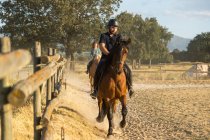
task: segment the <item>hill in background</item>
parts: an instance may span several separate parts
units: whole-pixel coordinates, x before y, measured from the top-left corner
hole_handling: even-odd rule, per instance
[[[168,47],[170,52],[171,52],[175,49],[179,49],[180,51],[187,50],[187,47],[191,39],[189,39],[181,37],[174,35],[174,36],[168,44],[167,47]]]

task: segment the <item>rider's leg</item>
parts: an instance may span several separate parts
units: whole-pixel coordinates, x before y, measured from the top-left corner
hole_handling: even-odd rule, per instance
[[[126,77],[126,83],[128,87],[128,91],[130,96],[131,97],[134,92],[133,88],[132,75],[131,69],[130,69],[126,63],[124,65],[124,70]]]
[[[89,94],[91,95],[93,99],[96,99],[97,95],[98,87],[100,80],[102,76],[103,71],[102,73],[104,66],[104,62],[102,61],[100,61],[97,67],[94,78],[94,89],[93,93]]]
[[[89,61],[89,63],[87,64],[87,68],[86,72],[88,75],[90,68],[90,67],[92,64],[93,60]]]

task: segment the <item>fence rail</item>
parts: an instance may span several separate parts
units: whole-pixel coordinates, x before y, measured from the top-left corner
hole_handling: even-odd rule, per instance
[[[9,74],[19,70],[28,64],[31,60],[31,56],[29,52],[25,50],[18,50],[10,53],[5,54],[1,54],[0,57],[0,78],[2,78],[8,75]]]
[[[12,128],[16,126],[12,126],[12,106],[16,107],[24,104],[30,96],[33,96],[34,118],[34,140],[40,140],[41,138],[43,127],[39,128],[41,124],[42,115],[41,108],[41,94],[46,93],[46,102],[47,104],[45,108],[45,113],[48,112],[47,106],[50,102],[56,96],[54,96],[57,91],[56,85],[60,84],[61,87],[63,76],[63,71],[66,61],[67,60],[57,54],[55,49],[49,48],[48,51],[48,56],[41,56],[41,42],[35,42],[33,55],[34,65],[33,63],[34,74],[33,74],[24,80],[16,83],[12,86],[8,83],[8,79],[7,76],[27,66],[31,60],[32,56],[31,56],[30,52],[21,49],[16,51],[10,52],[11,48],[10,44],[10,40],[8,37],[1,38],[0,53],[0,95],[1,117],[1,140],[13,140],[13,133]]]
[[[130,63],[126,63],[133,69],[131,69],[135,78],[135,79],[148,80],[209,80],[210,78],[210,68],[208,63],[194,62],[195,63],[186,62],[182,62],[184,63],[165,64],[161,64],[149,65],[141,64],[141,66],[140,67],[132,66],[132,64]],[[89,62],[85,61],[68,61],[73,64],[74,64],[75,71],[81,73],[85,73],[86,69],[86,64]],[[199,65],[208,65],[209,70],[204,69],[204,71],[201,70]],[[190,68],[195,67],[192,69]]]

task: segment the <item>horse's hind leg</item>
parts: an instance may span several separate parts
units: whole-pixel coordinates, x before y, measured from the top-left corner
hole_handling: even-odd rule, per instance
[[[92,76],[88,76],[90,77],[90,86],[91,92],[90,93],[94,92],[93,91],[93,77]]]
[[[120,98],[120,101],[122,105],[122,122],[121,120],[120,125],[123,129],[125,127],[126,123],[127,107],[126,106],[126,96],[124,96]]]

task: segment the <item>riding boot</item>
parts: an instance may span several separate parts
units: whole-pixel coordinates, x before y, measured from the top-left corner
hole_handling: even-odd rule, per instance
[[[132,96],[134,92],[132,84],[132,74],[130,69],[126,63],[124,65],[124,70],[126,77],[126,83],[128,87],[128,91],[130,98]]]

